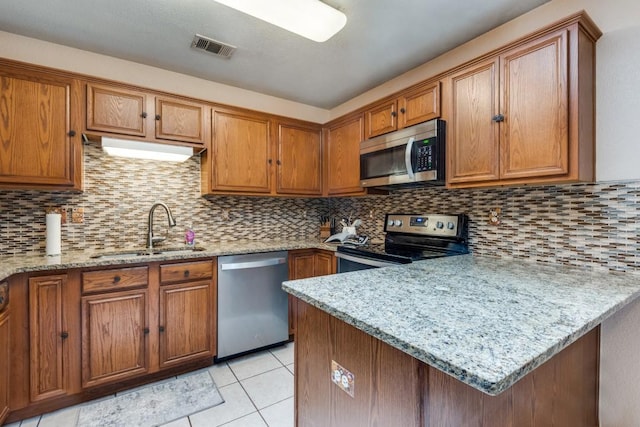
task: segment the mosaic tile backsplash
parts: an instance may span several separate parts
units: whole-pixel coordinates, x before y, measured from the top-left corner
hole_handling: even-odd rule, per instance
[[[0,255],[45,253],[45,208],[84,208],[84,224],[67,223],[62,226],[63,250],[108,249],[145,246],[146,242],[148,211],[154,202],[163,201],[169,205],[178,223],[178,227],[168,228],[164,210],[156,209],[154,235],[168,237],[163,246],[183,245],[185,227],[192,226],[196,234],[196,241],[213,242],[241,239],[257,240],[274,239],[318,239],[321,215],[331,214],[339,218],[351,216],[364,221],[358,232],[383,239],[384,214],[388,212],[421,212],[466,213],[470,219],[470,246],[473,253],[494,256],[626,271],[640,267],[640,181],[552,186],[480,189],[458,189],[428,188],[398,191],[386,196],[322,199],[216,196],[204,198],[200,196],[200,159],[195,157],[183,163],[169,163],[108,157],[92,144],[85,147],[85,191],[81,194],[29,191],[1,191],[0,196]],[[489,224],[490,209],[501,208],[501,222],[497,227]]]

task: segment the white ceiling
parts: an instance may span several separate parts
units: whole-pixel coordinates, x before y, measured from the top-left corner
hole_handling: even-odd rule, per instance
[[[330,109],[360,94],[550,0],[398,0],[325,0],[328,4],[344,12],[348,19],[344,29],[325,43],[313,42],[209,0],[6,0],[0,2],[0,30],[154,66],[323,108]],[[238,48],[229,61],[189,48],[195,33],[234,45]]]

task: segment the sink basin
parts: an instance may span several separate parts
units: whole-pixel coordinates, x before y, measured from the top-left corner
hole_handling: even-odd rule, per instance
[[[128,258],[134,257],[158,255],[173,255],[204,251],[204,248],[200,247],[194,247],[192,248],[155,248],[151,250],[146,249],[135,249],[123,251],[109,252],[92,255],[91,258],[104,260]]]

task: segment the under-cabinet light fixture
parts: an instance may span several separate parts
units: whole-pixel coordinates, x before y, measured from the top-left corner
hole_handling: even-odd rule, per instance
[[[193,150],[191,147],[177,146],[154,143],[138,141],[118,139],[103,137],[101,143],[103,151],[110,155],[114,156],[143,159],[154,160],[177,162],[182,162],[193,156]]]
[[[329,39],[343,28],[348,20],[345,14],[318,0],[214,0],[220,3],[304,37],[317,42],[323,42]]]

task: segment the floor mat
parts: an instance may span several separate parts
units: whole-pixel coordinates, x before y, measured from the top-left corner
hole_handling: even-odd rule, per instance
[[[78,419],[77,427],[149,427],[161,425],[186,416],[218,405],[224,402],[207,369],[189,374],[119,393],[113,398],[102,399],[92,403],[90,402],[81,408]]]

